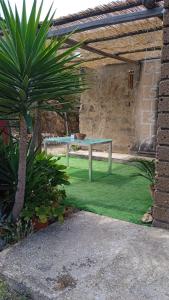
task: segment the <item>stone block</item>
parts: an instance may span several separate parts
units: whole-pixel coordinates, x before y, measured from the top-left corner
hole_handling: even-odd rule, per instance
[[[162,59],[161,57],[162,61],[162,62],[169,61],[169,45],[167,44],[168,45],[164,45],[162,49]]]
[[[159,113],[158,116],[158,127],[164,128],[168,128],[169,130],[169,113]]]
[[[164,44],[169,44],[169,28],[167,27],[165,27],[163,31],[163,40]]]
[[[169,178],[167,177],[158,177],[157,180],[156,187],[158,191],[165,192],[169,192]]]
[[[169,0],[164,0],[164,6],[165,8],[169,8]]]
[[[165,145],[169,145],[169,130],[158,130],[157,136],[158,144]]]
[[[164,26],[168,26],[169,24],[169,9],[166,9],[164,12],[163,20],[163,24]]]
[[[157,220],[169,223],[169,208],[167,208],[159,207],[155,205],[153,211],[153,218]]]
[[[164,79],[169,78],[169,63],[163,63],[161,69],[161,78]]]
[[[169,94],[169,80],[163,80],[160,82],[159,89],[159,95],[162,96],[168,96]],[[168,50],[169,52],[169,49]]]
[[[158,106],[158,111],[161,112],[169,112],[169,97],[159,97]]]
[[[155,196],[155,205],[157,206],[161,206],[169,208],[169,193],[167,193],[156,191]]]
[[[157,149],[157,158],[160,160],[169,161],[169,147],[165,146],[158,146]]]
[[[156,167],[156,169],[158,176],[163,176],[161,177],[168,176],[169,176],[169,162],[158,161]]]
[[[152,225],[155,227],[166,229],[169,229],[169,223],[164,222],[160,221],[154,219]]]

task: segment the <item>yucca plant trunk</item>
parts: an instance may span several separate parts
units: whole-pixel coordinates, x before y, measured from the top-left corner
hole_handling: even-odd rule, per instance
[[[41,134],[41,114],[39,109],[36,109],[35,113],[34,126],[32,138],[30,148],[30,153],[32,153],[38,148],[39,153],[41,150],[42,137]]]
[[[12,212],[12,216],[14,221],[16,221],[19,216],[22,209],[24,205],[25,188],[26,180],[26,168],[27,148],[27,126],[25,120],[23,116],[21,116],[20,121],[20,131],[19,150],[19,158],[18,175],[18,179],[17,188],[15,196],[15,200]]]

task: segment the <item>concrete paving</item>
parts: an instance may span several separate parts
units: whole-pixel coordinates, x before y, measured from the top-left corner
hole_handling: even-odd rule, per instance
[[[132,159],[145,159],[152,160],[152,157],[140,156],[136,154],[136,155],[127,154],[117,153],[112,153],[112,161],[115,162],[121,162],[123,163],[127,162]],[[93,154],[93,159],[100,160],[106,160],[108,157],[108,153],[103,151],[93,151],[92,156]],[[70,156],[75,157],[84,158],[88,158],[88,151],[86,150],[79,150],[75,151],[70,151]]]
[[[137,158],[138,159],[146,159],[151,160],[154,158],[152,157],[146,157],[145,155],[140,156],[136,154],[129,154],[117,153],[113,152],[112,154],[112,158],[113,162],[128,162],[128,160]],[[64,155],[66,154],[66,150],[65,146],[61,145],[48,145],[47,152],[48,154],[57,155]],[[88,158],[88,150],[80,150],[82,149],[74,151],[72,149],[70,152],[70,157],[84,158]],[[97,151],[93,150],[92,155],[93,155],[93,159],[98,160],[107,160],[108,158],[108,152],[102,151]]]
[[[87,212],[79,212],[66,220],[64,224],[53,224],[46,229],[37,233],[15,246],[0,253],[0,272],[14,288],[25,291],[29,291],[33,299],[38,300],[109,300],[142,300],[146,299],[151,300],[165,300],[169,299],[169,232],[161,229],[145,227],[97,215]]]

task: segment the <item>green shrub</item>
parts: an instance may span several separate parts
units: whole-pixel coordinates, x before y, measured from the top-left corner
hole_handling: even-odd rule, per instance
[[[5,145],[2,140],[1,138],[0,140],[0,192],[0,209],[1,215],[3,215],[8,216],[12,208],[14,201],[15,194],[16,190],[17,182],[18,158],[19,156],[18,153],[18,144],[12,141],[12,139],[11,139],[9,144]]]
[[[61,221],[63,218],[64,208],[63,201],[66,196],[65,190],[63,186],[69,184],[68,177],[65,171],[66,167],[57,163],[60,158],[53,157],[42,152],[36,155],[32,163],[28,162],[27,173],[26,189],[25,198],[25,204],[22,216],[26,219],[33,218],[31,217],[39,218],[40,221],[45,223],[49,219],[56,218],[58,217]]]
[[[129,160],[129,164],[137,168],[138,172],[132,175],[133,176],[137,176],[146,178],[149,181],[151,185],[154,185],[155,183],[155,160],[139,159],[135,158],[137,159],[133,159]]]
[[[25,204],[18,222],[14,224],[11,219],[11,213],[14,201],[17,183],[18,157],[18,144],[11,141],[9,145],[0,144],[0,185],[6,185],[9,189],[1,195],[0,202],[0,218],[1,222],[0,227],[0,236],[5,238],[8,243],[13,243],[25,237],[33,231],[33,227],[32,223],[34,219],[38,219],[40,222],[44,223],[49,220],[56,220],[63,221],[63,217],[65,209],[63,202],[66,196],[64,185],[69,184],[68,177],[66,173],[66,167],[59,164],[59,158],[48,155],[43,152],[39,153],[27,154],[27,161],[26,187],[25,198]]]

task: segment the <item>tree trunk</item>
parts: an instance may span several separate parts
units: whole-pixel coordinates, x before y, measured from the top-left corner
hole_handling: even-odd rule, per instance
[[[35,149],[37,149],[38,148],[40,152],[41,150],[41,145],[42,141],[41,132],[41,115],[39,110],[38,108],[35,112],[35,116],[34,127],[33,132],[32,139],[30,147],[30,153],[33,153]]]
[[[66,112],[64,112],[65,128],[65,131],[67,136],[69,136],[69,130],[68,121],[68,117]]]
[[[19,216],[22,209],[24,205],[25,188],[26,180],[26,168],[27,148],[27,126],[24,118],[22,116],[20,119],[20,131],[19,150],[19,158],[18,175],[17,192],[16,190],[15,200],[12,212],[12,216],[14,221],[16,221]]]

